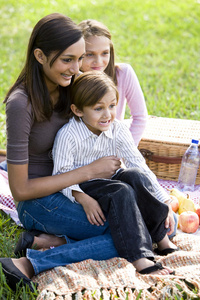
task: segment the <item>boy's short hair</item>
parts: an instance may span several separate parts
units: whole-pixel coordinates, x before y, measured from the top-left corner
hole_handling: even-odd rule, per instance
[[[103,72],[97,71],[89,71],[83,73],[76,78],[71,87],[71,104],[74,104],[81,112],[85,106],[93,106],[104,97],[104,95],[110,91],[110,90],[114,90],[116,92],[116,96],[117,102],[119,97],[117,88],[115,84],[111,78]]]

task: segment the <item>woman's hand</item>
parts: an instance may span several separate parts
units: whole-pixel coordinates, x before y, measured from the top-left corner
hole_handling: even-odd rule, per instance
[[[102,225],[103,226],[106,219],[101,208],[99,204],[95,199],[84,193],[76,191],[73,191],[72,194],[75,197],[76,201],[80,203],[83,207],[86,214],[88,220],[92,225],[96,225],[98,226]]]
[[[171,201],[169,199],[169,202],[167,201],[164,203],[168,205],[169,209],[168,215],[165,222],[165,227],[170,229],[167,233],[167,235],[171,235],[174,231],[175,222],[174,220],[173,211],[170,204]]]
[[[121,166],[121,162],[119,158],[115,156],[108,156],[99,159],[91,163],[91,164],[87,166],[90,167],[90,179],[99,178],[107,178],[107,179],[111,178],[120,167]]]

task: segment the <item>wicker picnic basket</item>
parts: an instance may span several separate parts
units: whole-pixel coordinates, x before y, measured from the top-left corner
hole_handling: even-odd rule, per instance
[[[178,119],[157,117],[153,116],[149,116],[146,128],[138,147],[141,152],[145,158],[146,162],[149,167],[155,174],[157,178],[167,180],[172,180],[177,181],[178,179],[181,164],[181,160],[184,153],[190,144],[192,139],[200,140],[200,121]],[[196,184],[200,184],[200,167],[197,174]]]

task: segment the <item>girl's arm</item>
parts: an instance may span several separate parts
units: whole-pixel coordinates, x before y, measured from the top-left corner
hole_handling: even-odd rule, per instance
[[[99,159],[90,164],[69,172],[57,175],[51,176],[42,177],[33,179],[28,179],[28,164],[22,165],[16,165],[8,163],[8,171],[9,183],[11,191],[15,201],[23,201],[46,196],[52,194],[72,185],[96,178],[110,178],[116,171],[120,166],[120,160],[114,156],[110,156]]]
[[[130,128],[131,133],[137,147],[141,138],[146,125],[148,116],[147,109],[143,93],[138,79],[132,67],[128,64],[121,64],[117,72],[118,88],[120,97],[119,98],[119,102],[117,108],[117,117],[122,111],[122,105],[126,106],[125,105],[125,98],[128,105],[131,113],[132,121]],[[117,118],[122,120],[124,116],[118,117]]]
[[[147,165],[144,158],[140,152],[134,144],[134,142],[130,132],[125,124],[121,123],[120,123],[118,127],[117,137],[117,144],[118,154],[127,168],[133,168],[135,167],[142,171],[150,181],[155,190],[156,196],[159,201],[164,202],[169,200],[169,196],[165,190],[160,185],[155,175],[150,169]]]

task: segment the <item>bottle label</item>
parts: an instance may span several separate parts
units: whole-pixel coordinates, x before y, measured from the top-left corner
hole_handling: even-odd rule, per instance
[[[197,169],[195,168],[194,167],[194,166],[187,163],[183,163],[181,167],[181,169],[179,177],[179,181],[187,185],[194,185],[195,183],[197,173]]]

